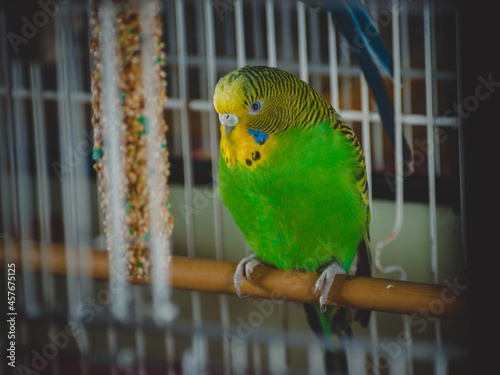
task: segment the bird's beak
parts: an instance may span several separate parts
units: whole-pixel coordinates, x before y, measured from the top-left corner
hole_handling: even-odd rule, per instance
[[[239,118],[234,114],[230,113],[227,113],[223,114],[219,114],[219,118],[220,122],[223,126],[224,132],[226,137],[230,132],[231,132],[238,123],[239,122]]]

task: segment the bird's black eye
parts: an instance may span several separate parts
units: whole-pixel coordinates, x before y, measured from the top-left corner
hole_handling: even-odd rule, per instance
[[[251,103],[251,104],[249,108],[249,113],[252,114],[256,114],[260,112],[263,106],[263,102],[258,100]]]

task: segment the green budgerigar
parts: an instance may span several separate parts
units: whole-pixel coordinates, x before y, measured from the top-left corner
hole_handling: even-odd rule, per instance
[[[345,309],[325,306],[328,293],[336,274],[349,272],[357,254],[357,274],[370,275],[370,265],[368,245],[370,216],[365,162],[361,147],[355,135],[329,103],[313,88],[293,75],[280,69],[262,66],[246,66],[221,77],[215,88],[214,105],[221,123],[221,151],[219,165],[219,188],[221,196],[254,253],[239,262],[234,278],[235,287],[239,295],[243,276],[250,281],[252,269],[261,262],[285,270],[294,269],[321,273],[314,290],[319,297],[319,305],[304,305],[308,322],[315,332],[333,346],[332,336],[343,337],[350,334],[351,313]],[[340,368],[346,371],[346,358],[331,350],[327,350],[326,360],[328,368]],[[368,324],[369,312],[355,312],[354,317],[364,325]]]

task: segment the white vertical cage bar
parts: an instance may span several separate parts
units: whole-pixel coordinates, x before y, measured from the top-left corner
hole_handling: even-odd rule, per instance
[[[166,25],[168,29],[168,40],[165,40],[166,47],[168,47],[168,53],[175,53],[176,49],[178,51],[177,32],[175,2],[170,0],[166,0],[163,2],[166,15]],[[180,156],[182,149],[182,139],[180,105],[179,100],[177,100],[178,105],[174,106],[172,111],[172,122],[169,126],[172,134],[172,142],[169,147],[169,152],[171,155]],[[177,55],[170,66],[170,73],[167,78],[168,82],[167,89],[171,89],[171,93],[165,105],[168,109],[173,100],[173,98],[180,98],[179,89],[180,85],[179,80],[179,68]]]
[[[178,59],[179,87],[179,96],[181,103],[180,115],[181,125],[182,155],[183,159],[184,183],[185,213],[187,240],[187,252],[189,257],[195,257],[195,241],[193,195],[193,175],[190,138],[190,130],[188,114],[187,67],[187,50],[184,1],[180,0],[176,0],[175,4],[176,16],[177,49]],[[199,292],[191,292],[191,297],[193,316],[193,324],[196,330],[202,327],[201,303]],[[198,333],[192,336],[192,350],[202,357],[205,346],[205,341]],[[201,366],[200,371],[204,371],[205,360],[200,360],[198,364]],[[194,356],[184,353],[186,358],[191,358]]]
[[[426,109],[427,127],[427,142],[429,191],[429,210],[431,255],[431,268],[434,283],[438,283],[438,267],[437,244],[436,211],[436,183],[435,179],[436,173],[435,162],[436,152],[434,134],[434,104],[433,75],[431,30],[431,11],[429,1],[424,0],[424,24],[425,68]]]
[[[150,221],[150,243],[151,259],[154,266],[151,283],[153,299],[154,317],[155,321],[159,326],[171,321],[177,316],[177,310],[171,301],[170,276],[170,267],[171,253],[169,235],[165,230],[164,223],[168,223],[169,217],[163,217],[162,211],[167,188],[166,181],[167,165],[163,155],[161,141],[152,135],[161,132],[163,113],[163,108],[158,99],[163,89],[158,78],[158,73],[154,59],[156,49],[155,34],[155,19],[159,6],[156,1],[146,1],[141,4],[140,15],[140,22],[142,33],[142,73],[144,89],[144,113],[150,122],[150,136],[146,137],[148,174],[147,178],[148,196],[148,209]]]
[[[217,194],[219,149],[216,113],[213,105],[210,105],[208,115],[209,119],[210,141],[210,147],[212,174],[212,187],[213,197],[214,219],[215,245],[215,259],[221,261],[224,259],[224,250],[222,226],[222,211],[221,202]],[[213,103],[213,91],[216,84],[217,73],[216,68],[214,22],[212,3],[210,0],[204,0],[205,26],[206,60],[207,61],[208,97],[209,103]],[[221,323],[223,331],[228,331],[230,326],[227,296],[223,295],[218,295],[221,317]],[[224,373],[229,375],[231,371],[230,364],[230,354],[229,347],[222,340],[222,345],[224,364]]]
[[[73,58],[69,60],[70,71],[73,77],[71,87],[71,107],[72,124],[75,129],[73,136],[73,144],[78,160],[75,172],[76,199],[79,255],[80,274],[82,279],[82,288],[86,296],[95,293],[95,283],[89,272],[90,256],[87,250],[87,246],[93,246],[93,214],[92,206],[86,202],[91,200],[93,189],[90,176],[95,172],[87,162],[92,150],[91,142],[92,138],[92,131],[88,129],[89,122],[87,121],[86,106],[87,100],[79,100],[78,95],[84,91],[84,79],[80,73],[84,69],[83,58],[90,58],[88,43],[82,43],[77,30],[73,27],[70,41],[71,45],[70,54]],[[80,12],[86,15],[85,19],[90,19],[90,7],[80,4],[72,10],[68,19],[75,17]]]
[[[321,375],[326,375],[325,371],[323,351],[322,347],[315,343],[308,346],[307,350],[308,358],[308,374]]]
[[[428,174],[429,210],[429,220],[431,261],[430,265],[433,277],[433,282],[437,284],[439,282],[438,265],[437,230],[436,203],[436,153],[439,152],[436,146],[435,138],[434,115],[434,108],[435,102],[434,95],[436,94],[435,87],[433,83],[433,75],[435,60],[433,53],[435,50],[432,45],[435,34],[432,33],[433,21],[431,5],[429,1],[425,0],[423,12],[424,26],[425,68],[426,115],[427,119],[427,146],[428,164],[427,162]],[[440,320],[435,320],[435,338],[437,349],[437,354],[434,361],[436,375],[446,374],[447,370],[446,360],[443,353],[441,329],[441,324]]]
[[[245,35],[244,21],[243,14],[243,0],[235,0],[234,5],[235,26],[236,38],[236,48],[237,64],[238,68],[246,65]]]
[[[37,291],[37,285],[29,250],[29,245],[25,242],[31,239],[32,235],[31,228],[31,224],[35,216],[35,201],[31,190],[33,183],[29,169],[29,154],[30,145],[28,135],[28,121],[26,104],[24,98],[16,98],[13,102],[13,138],[15,163],[12,177],[17,179],[15,184],[17,201],[15,203],[18,210],[19,224],[19,230],[18,234],[21,241],[21,258],[23,266],[22,273],[23,279],[22,286],[24,294],[24,304],[26,312],[29,316],[36,316],[40,309]],[[25,83],[25,79],[23,74],[22,63],[19,59],[14,59],[12,67],[12,89],[15,90],[23,87]]]
[[[268,353],[269,361],[268,359],[269,366],[269,370],[272,375],[284,375],[288,373],[287,359],[287,355],[286,348],[284,340],[274,339],[270,339],[267,343]]]
[[[0,184],[2,195],[2,216],[5,233],[4,243],[6,248],[5,259],[5,271],[7,275],[8,264],[11,263],[11,252],[10,241],[15,238],[20,239],[20,216],[18,208],[18,203],[19,197],[17,189],[17,180],[15,174],[16,169],[15,132],[15,127],[12,96],[8,94],[8,90],[12,88],[11,76],[12,72],[9,68],[8,60],[5,16],[2,9],[0,9],[0,29],[2,33],[0,43],[2,50],[0,56],[2,66],[3,88],[5,95],[4,106],[6,125],[5,134],[2,134],[5,128],[0,126],[0,134],[5,136],[3,145],[0,155],[2,157],[6,156],[6,160],[5,165],[2,161],[0,168],[2,181],[9,180],[8,184],[4,183]],[[21,319],[18,328],[21,332],[20,339],[21,342],[28,344],[28,330],[24,319]],[[16,308],[20,308],[24,305],[23,300],[16,301]],[[28,359],[27,355],[22,355],[23,360]]]
[[[167,361],[166,374],[168,375],[172,375],[176,374],[174,367],[175,357],[175,341],[170,329],[168,327],[164,337],[165,353],[165,357]]]
[[[33,117],[35,148],[36,172],[37,192],[38,196],[37,203],[37,207],[40,224],[42,282],[42,291],[45,303],[53,309],[55,301],[54,278],[49,272],[49,266],[51,258],[46,245],[51,239],[50,206],[51,208],[50,185],[48,170],[46,128],[43,105],[41,81],[41,70],[39,64],[31,63],[30,70],[32,95]]]
[[[7,49],[7,40],[6,21],[3,9],[0,9],[0,43],[1,51],[0,58],[2,70],[3,96],[4,100],[0,105],[0,111],[3,111],[1,118],[6,122],[5,126],[0,127],[1,143],[0,155],[2,159],[0,165],[0,177],[3,182],[0,186],[2,205],[2,222],[5,233],[2,233],[7,244],[13,236],[16,236],[19,232],[18,224],[17,195],[16,183],[14,173],[15,168],[14,147],[14,128],[12,108],[12,99],[8,92],[11,85],[11,73],[9,70],[9,65]],[[6,263],[10,261],[10,251],[6,251]],[[5,181],[9,181],[8,185]]]
[[[274,0],[266,0],[265,4],[266,16],[267,42],[267,46],[268,66],[275,67],[277,66],[276,43],[275,27],[275,23]]]
[[[377,244],[375,259],[375,264],[379,272],[383,274],[394,272],[398,272],[400,276],[401,280],[406,280],[406,273],[402,267],[396,265],[384,267],[380,261],[381,254],[384,247],[391,242],[398,236],[403,224],[403,169],[402,146],[402,114],[401,91],[401,60],[399,16],[399,8],[398,1],[392,0],[392,26],[393,48],[394,74],[393,80],[394,82],[394,103],[395,159],[395,172],[393,177],[394,185],[396,210],[394,226],[391,233]]]
[[[434,2],[429,7],[429,18],[430,48],[432,81],[431,81],[433,105],[433,113],[432,111],[433,118],[437,116],[438,102],[438,88],[436,71],[437,73],[437,54],[436,31],[436,15]],[[436,176],[441,176],[441,163],[439,135],[440,128],[435,123],[433,127],[434,133],[434,160]],[[424,3],[424,9],[425,7],[425,1]]]
[[[48,250],[47,245],[51,240],[50,208],[51,204],[50,193],[50,185],[48,171],[46,130],[43,106],[41,79],[41,70],[39,64],[35,63],[31,63],[30,68],[33,114],[33,120],[35,147],[36,173],[37,199],[37,213],[39,218],[41,258],[43,306],[44,309],[52,312],[55,307],[55,288],[54,277],[49,271],[49,265],[52,259]],[[56,328],[54,324],[55,319],[51,316],[49,319],[49,331],[53,336],[56,332]],[[52,374],[57,375],[59,372],[57,361],[51,361],[51,370]]]
[[[111,375],[118,375],[118,370],[116,365],[116,361],[118,352],[117,345],[118,347],[117,340],[117,336],[115,326],[113,320],[107,325],[106,332],[107,346],[111,360],[111,367],[110,369]]]
[[[231,368],[233,374],[239,375],[243,375],[248,373],[248,352],[249,348],[246,342],[242,342],[241,344],[235,345],[232,347],[232,351]]]
[[[138,374],[141,375],[146,375],[146,371],[145,362],[146,355],[145,334],[143,329],[144,319],[144,304],[143,291],[141,290],[141,286],[134,285],[132,288],[133,297],[134,301],[134,321],[135,331],[134,335],[135,341],[135,350],[137,362]]]
[[[379,272],[383,274],[393,272],[399,273],[400,280],[407,280],[405,269],[397,265],[393,265],[384,267],[380,261],[383,248],[389,243],[393,241],[399,234],[403,223],[403,210],[404,206],[403,195],[403,169],[402,146],[403,137],[402,130],[402,125],[401,70],[400,18],[398,1],[394,0],[392,3],[392,29],[393,47],[394,75],[393,79],[394,85],[394,100],[395,154],[395,174],[394,178],[395,200],[396,209],[394,226],[391,233],[377,244],[375,259],[375,265]],[[405,353],[405,358],[407,373],[411,374],[413,366],[412,361],[411,349],[409,346]],[[404,317],[403,322],[404,331],[407,337],[411,337],[411,333],[408,318]],[[372,328],[372,340],[379,336]]]
[[[362,126],[362,132],[363,140],[362,145],[365,158],[366,171],[368,184],[369,204],[370,208],[370,212],[372,212],[373,199],[372,198],[372,182],[371,147],[371,135],[370,131],[369,108],[369,98],[368,85],[363,75],[360,75],[361,95],[361,106],[363,115]]]
[[[400,3],[401,15],[401,59],[403,78],[403,110],[406,115],[412,113],[412,109],[411,98],[412,100],[411,91],[412,80],[407,74],[411,68],[411,57],[410,53],[411,47],[410,45],[409,12],[407,0]],[[412,124],[405,124],[403,129],[404,135],[411,148],[413,137]]]
[[[209,119],[203,113],[200,117],[200,135],[201,145],[200,147],[202,156],[210,153],[210,128]],[[206,43],[204,43],[205,37],[206,27],[196,27],[196,39],[197,57],[201,61],[206,58],[207,54],[206,47]],[[206,23],[206,12],[202,1],[195,1],[193,3],[195,10],[194,16],[196,24],[203,25]],[[201,66],[199,66],[198,73],[198,87],[203,99],[208,91],[207,71]],[[222,22],[224,22],[225,17],[218,19]],[[227,32],[224,36],[227,41]]]
[[[83,80],[80,73],[83,68],[81,62],[83,54],[87,55],[88,47],[87,43],[82,46],[76,30],[71,21],[77,12],[84,13],[89,9],[78,4],[73,7],[63,7],[58,17],[65,20],[58,23],[58,31],[64,33],[65,37],[61,39],[62,63],[67,73],[61,76],[67,81],[61,83],[67,91],[67,95],[64,109],[70,109],[67,118],[69,122],[61,125],[70,129],[64,130],[69,143],[65,144],[65,155],[63,169],[72,181],[69,186],[75,190],[68,197],[73,200],[75,231],[74,236],[78,250],[78,261],[80,276],[80,287],[82,295],[89,295],[93,292],[94,283],[87,272],[90,259],[85,247],[92,245],[92,207],[87,203],[91,195],[90,179],[89,175],[91,172],[86,162],[90,153],[89,140],[91,136],[87,131],[87,126],[85,110],[85,102],[77,99],[79,93],[83,92]]]
[[[342,34],[340,40],[340,54],[341,52],[340,60],[339,73],[342,78],[341,83],[341,88],[339,92],[342,97],[342,109],[341,111],[340,104],[338,109],[341,115],[348,126],[352,125],[350,120],[344,113],[345,110],[351,110],[351,101],[352,91],[351,76],[343,73],[348,68],[351,63],[351,49],[348,42]]]
[[[328,37],[329,59],[329,68],[330,90],[330,101],[335,110],[339,112],[339,84],[338,77],[339,73],[338,69],[337,48],[336,30],[333,21],[333,17],[329,12],[327,16],[328,28]]]
[[[298,36],[298,41],[299,63],[299,78],[308,84],[309,79],[308,74],[308,66],[307,43],[307,33],[305,9],[305,4],[301,1],[297,1],[297,14]]]
[[[258,341],[254,340],[252,343],[252,361],[255,375],[259,375],[262,374],[263,369],[262,368],[262,358],[260,345]]]
[[[384,170],[384,156],[383,133],[384,131],[382,122],[379,120],[371,123],[371,140],[373,144],[373,148],[372,169],[379,171]],[[370,14],[377,14],[379,2],[375,0],[369,1],[368,7]],[[375,29],[379,32],[379,22],[373,22]],[[387,5],[391,5],[389,1]]]
[[[76,193],[75,180],[71,174],[76,172],[73,170],[59,175],[62,188],[62,200],[65,242],[66,247],[65,257],[68,275],[66,279],[68,300],[68,308],[69,318],[74,321],[82,331],[82,335],[79,335],[76,341],[82,355],[80,363],[84,374],[88,373],[87,356],[89,348],[89,341],[86,326],[82,319],[82,315],[76,308],[83,300],[82,280],[78,276],[80,255],[77,247],[78,243],[78,227],[76,209]],[[68,49],[69,41],[69,17],[62,17],[60,11],[55,19],[56,39],[56,65],[57,69],[58,105],[60,133],[60,153],[62,157],[61,164],[71,168],[72,164],[70,147],[74,138],[71,112],[70,57]]]

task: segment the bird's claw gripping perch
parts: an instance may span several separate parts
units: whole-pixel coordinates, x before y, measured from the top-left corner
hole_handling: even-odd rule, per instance
[[[233,278],[235,289],[237,294],[240,298],[245,297],[241,293],[240,288],[243,282],[243,275],[251,282],[250,276],[255,266],[261,263],[253,254],[246,257],[241,260],[238,264]]]
[[[320,308],[323,313],[326,311],[326,305],[328,294],[330,290],[336,275],[339,274],[346,274],[345,270],[336,262],[333,262],[324,270],[318,279],[315,285],[315,295],[316,297],[320,296],[319,300],[320,304]]]

